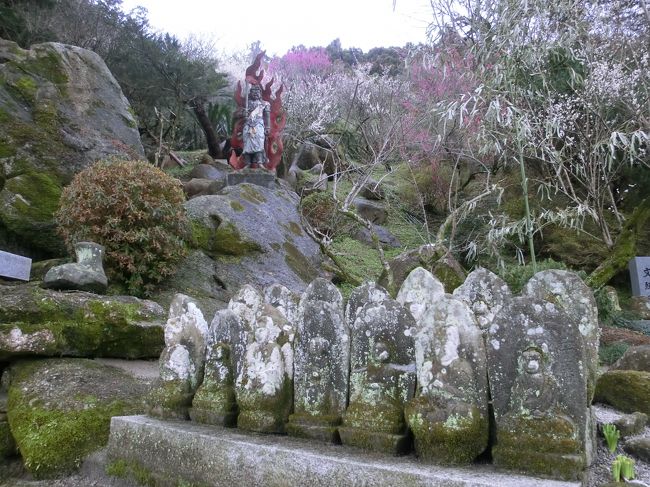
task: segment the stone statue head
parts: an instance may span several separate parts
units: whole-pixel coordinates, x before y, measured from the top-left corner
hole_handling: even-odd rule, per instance
[[[521,362],[523,369],[526,373],[531,375],[536,374],[542,371],[543,361],[543,354],[538,348],[530,347],[522,352],[521,358]]]
[[[378,361],[378,362],[383,363],[388,363],[390,356],[387,345],[383,341],[379,341],[375,343],[374,350],[374,355]]]

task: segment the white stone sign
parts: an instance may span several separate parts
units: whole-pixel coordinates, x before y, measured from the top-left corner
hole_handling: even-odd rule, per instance
[[[635,257],[629,261],[629,267],[632,286],[632,296],[650,296],[650,256],[646,256],[644,257]]]
[[[0,250],[0,277],[3,277],[22,280],[29,281],[30,277],[31,265],[32,260],[29,258],[17,255]]]

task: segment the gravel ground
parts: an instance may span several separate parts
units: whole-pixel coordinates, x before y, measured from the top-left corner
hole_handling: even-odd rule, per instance
[[[597,456],[594,462],[588,471],[587,481],[584,487],[597,487],[605,483],[612,481],[611,472],[611,465],[617,455],[624,455],[628,456],[621,446],[624,441],[620,441],[615,452],[611,454],[607,447],[604,438],[598,434],[598,443]],[[598,423],[603,424],[610,423],[618,419],[623,413],[607,406],[599,405],[594,406]],[[650,486],[650,464],[635,458],[636,484]],[[644,431],[640,436],[650,436],[650,428],[646,427]]]

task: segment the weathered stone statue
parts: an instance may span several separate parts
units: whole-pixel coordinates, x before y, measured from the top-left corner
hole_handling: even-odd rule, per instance
[[[416,313],[415,354],[418,387],[416,397],[407,404],[405,414],[414,436],[416,453],[422,459],[451,464],[471,463],[488,446],[489,426],[488,403],[489,399],[486,368],[486,353],[481,331],[474,315],[467,304],[443,292],[443,285],[426,270],[420,268],[414,270],[406,279],[398,295]]]
[[[240,413],[236,425],[242,429],[266,433],[285,433],[287,421],[293,406],[293,344],[291,340],[295,333],[284,316],[269,304],[264,304],[253,328],[252,340],[247,340],[246,350],[235,383],[236,395]]]
[[[278,310],[287,320],[291,326],[296,329],[299,318],[299,306],[300,296],[293,292],[283,285],[275,284],[268,287],[264,290],[264,301]]]
[[[238,332],[240,326],[240,320],[229,308],[217,312],[210,326],[208,337],[205,366],[204,378],[193,399],[189,413],[192,420],[197,422],[232,427],[236,426],[238,410],[235,393],[234,383],[235,359],[231,345],[231,335]]]
[[[350,326],[354,324],[358,314],[365,305],[371,302],[378,303],[386,299],[390,298],[390,296],[384,288],[371,281],[367,281],[353,290],[346,305],[345,314],[346,323]]]
[[[352,340],[351,347],[350,401],[339,432],[343,444],[395,454],[407,453],[411,443],[404,415],[404,405],[413,397],[415,385],[414,341],[415,322],[409,311],[392,299],[386,298],[379,302],[369,302],[354,314],[356,318],[351,327]]]
[[[331,283],[323,279],[317,279],[311,283],[303,295],[300,304],[294,356],[294,373],[295,413],[291,415],[287,430],[289,435],[315,439],[336,443],[340,441],[338,430],[347,402],[350,347],[350,335],[343,313],[343,299],[337,288]]]
[[[483,268],[477,268],[469,274],[463,284],[454,290],[453,295],[469,304],[477,319],[480,328],[486,333],[495,316],[500,310],[506,300],[511,299],[512,294],[507,284],[495,274],[488,270]]]
[[[165,347],[159,360],[160,372],[160,380],[152,392],[149,399],[149,414],[156,417],[165,418],[188,419],[190,415],[188,411],[195,393],[203,377],[208,328],[202,313],[194,301],[187,296],[177,293],[170,306],[169,317],[165,327]]]
[[[592,447],[590,438],[593,427],[588,397],[588,371],[582,359],[585,355],[585,340],[576,321],[554,302],[526,295],[525,289],[523,295],[506,301],[489,328],[487,341],[488,369],[496,426],[496,444],[491,451],[495,465],[537,475],[546,475],[569,480],[579,478],[588,463],[588,452]]]

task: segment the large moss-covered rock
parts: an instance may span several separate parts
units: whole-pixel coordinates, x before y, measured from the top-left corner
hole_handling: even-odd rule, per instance
[[[134,358],[158,357],[163,347],[163,325],[165,318],[164,310],[157,303],[126,296],[101,296],[84,292],[61,292],[42,289],[34,285],[0,285],[0,360],[21,356],[60,356]]]
[[[163,305],[168,305],[175,292],[181,292],[195,298],[207,317],[212,317],[216,309],[224,308],[234,294],[246,283],[262,289],[279,282],[294,292],[302,292],[312,280],[320,275],[319,265],[323,256],[317,243],[308,236],[302,228],[297,195],[283,189],[271,189],[245,183],[227,187],[217,195],[199,196],[188,201],[185,206],[192,223],[195,248],[178,267],[176,274],[164,283],[154,298]]]
[[[23,50],[12,42],[0,40],[0,162],[0,246],[34,257],[64,255],[63,243],[56,235],[52,216],[57,207],[62,187],[68,183],[76,173],[96,160],[112,155],[134,157],[143,156],[143,149],[131,109],[119,86],[101,58],[90,50],[54,43],[37,44],[29,50]]]
[[[11,380],[9,388],[8,413],[10,427],[27,469],[37,478],[46,478],[64,474],[78,468],[84,457],[108,443],[110,417],[142,413],[144,409],[143,398],[150,388],[146,380],[139,380],[119,369],[84,359],[46,359],[21,362],[12,366],[10,373]]]
[[[630,370],[610,370],[604,374],[598,379],[594,401],[608,404],[624,412],[630,413],[635,412],[641,412],[650,415],[650,372],[646,372]]]

